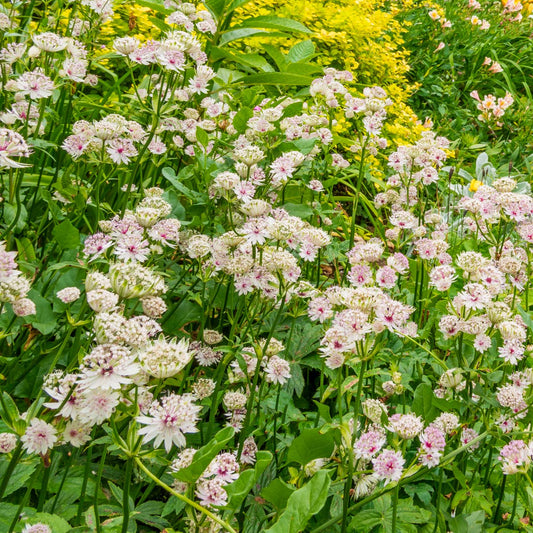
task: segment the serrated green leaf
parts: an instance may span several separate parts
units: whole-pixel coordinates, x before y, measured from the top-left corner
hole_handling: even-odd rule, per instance
[[[38,460],[34,458],[30,462],[18,463],[13,472],[9,478],[9,482],[5,490],[3,497],[6,497],[25,486],[37,467]],[[7,469],[9,461],[5,455],[0,463],[0,479],[2,479]]]

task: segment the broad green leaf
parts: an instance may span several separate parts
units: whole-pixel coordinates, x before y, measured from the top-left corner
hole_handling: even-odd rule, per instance
[[[50,303],[39,294],[35,289],[31,289],[27,296],[36,304],[36,314],[27,317],[27,322],[31,324],[44,335],[51,333],[55,328],[57,324],[56,316],[54,314]]]
[[[251,67],[266,72],[274,72],[275,70],[269,62],[261,55],[253,53],[254,54],[247,54],[236,51],[230,51],[224,48],[218,47],[213,47],[211,50],[211,56],[214,60],[225,59],[228,61],[232,61],[243,67]]]
[[[287,55],[288,61],[294,63],[306,60],[312,57],[315,52],[315,48],[314,43],[310,40],[307,40],[296,43],[294,46],[292,46]]]
[[[246,129],[248,121],[253,115],[253,111],[247,107],[243,107],[238,111],[234,117],[233,121],[233,125],[238,133],[244,133]]]
[[[298,115],[302,113],[303,106],[303,102],[294,102],[286,107],[283,112],[283,118],[291,117],[294,116]]]
[[[228,5],[226,10],[228,14],[235,10],[236,9],[243,6],[251,1],[252,0],[232,0]]]
[[[14,423],[20,419],[20,414],[18,409],[15,403],[11,397],[8,393],[4,391],[0,400],[0,416],[3,422],[10,427],[13,427]]]
[[[11,226],[14,222],[16,218],[17,220],[13,230],[17,231],[21,231],[25,227],[27,220],[28,214],[25,206],[20,204],[20,210],[17,210],[17,207],[8,203],[4,203],[4,222],[6,226]]]
[[[321,510],[326,501],[331,480],[328,472],[324,470],[320,470],[312,477],[310,481],[290,495],[286,508],[276,523],[265,532],[268,533],[299,533],[304,530],[310,518]]]
[[[21,260],[30,262],[36,260],[36,256],[34,248],[31,242],[26,236],[20,239],[16,239],[16,242],[18,251],[18,255],[19,261]]]
[[[160,19],[156,17],[149,17],[150,22],[163,32],[165,32],[169,31],[171,27],[163,21]]]
[[[448,525],[452,533],[480,533],[484,530],[483,526],[485,522],[485,513],[482,509],[469,514],[462,513],[452,518],[448,521]]]
[[[333,452],[335,445],[333,435],[329,432],[322,434],[318,428],[303,430],[301,434],[293,440],[288,450],[287,462],[296,462],[304,466],[314,459],[330,457]]]
[[[196,136],[197,140],[203,147],[207,147],[207,146],[209,142],[209,137],[206,131],[199,127],[197,127],[196,130]]]
[[[257,452],[255,468],[247,470],[241,473],[238,479],[224,488],[229,496],[229,500],[227,506],[234,510],[238,510],[241,506],[243,501],[250,492],[260,476],[265,469],[271,462],[273,457],[271,453],[267,451],[261,451]]]
[[[28,481],[34,472],[39,461],[34,458],[30,462],[18,463],[15,468],[9,479],[9,482],[5,490],[3,498],[28,485]],[[0,463],[0,479],[2,479],[7,469],[9,461],[5,455]]]
[[[419,529],[419,525],[426,524],[431,518],[431,512],[420,508],[413,504],[413,499],[399,500],[397,506],[397,518],[396,529],[393,530],[393,508],[390,495],[385,495],[373,502],[373,509],[366,509],[357,513],[350,523],[350,531],[366,533],[376,527],[378,527],[380,532],[391,533],[416,533]]]
[[[40,522],[49,526],[53,533],[69,533],[72,529],[69,523],[63,518],[57,515],[47,513],[39,512],[34,515],[31,515],[27,523],[36,523]]]
[[[77,249],[80,244],[80,235],[78,229],[74,227],[70,220],[66,219],[58,225],[55,226],[52,232],[53,237],[58,244],[60,248],[64,250],[71,249]]]
[[[263,48],[266,52],[273,60],[280,71],[284,70],[287,63],[287,58],[283,54],[278,47],[270,44],[263,44]]]
[[[215,19],[217,22],[224,12],[226,0],[204,0],[204,4]]]
[[[231,42],[244,38],[253,36],[259,34],[265,34],[269,33],[265,30],[251,28],[242,28],[238,29],[234,29],[224,32],[221,37],[218,43],[220,47]]]
[[[285,507],[290,496],[295,490],[293,486],[288,484],[279,478],[275,478],[268,486],[261,491],[261,496],[275,507],[278,511],[282,511]]]
[[[313,214],[313,210],[310,206],[303,204],[288,203],[283,205],[283,207],[290,215],[298,217],[304,219],[309,217]]]
[[[531,317],[530,313],[525,310],[519,305],[517,307],[519,313],[524,321],[524,322],[531,332],[532,330],[533,332],[533,320]]]
[[[412,404],[412,408],[415,413],[423,418],[426,423],[428,423],[438,416],[438,409],[433,405],[434,394],[430,384],[422,383],[415,389],[414,398]]]
[[[309,29],[301,23],[296,20],[268,15],[246,19],[233,28],[250,28],[271,29],[285,31],[291,31],[307,33],[312,33]]]
[[[234,429],[230,427],[226,427],[218,432],[208,444],[201,448],[195,453],[191,465],[173,474],[177,479],[190,483],[195,483],[205,470],[211,461],[226,445],[232,438],[234,434]]]

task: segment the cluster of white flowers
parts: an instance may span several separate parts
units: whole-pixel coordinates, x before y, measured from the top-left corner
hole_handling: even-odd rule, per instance
[[[5,242],[0,242],[0,304],[7,303],[11,304],[14,314],[21,317],[36,314],[36,307],[33,301],[27,297],[31,287],[30,282],[19,269],[15,259],[18,252],[7,252]]]
[[[386,265],[378,267],[378,262],[383,258],[384,246],[377,238],[372,240],[358,242],[348,254],[348,258],[352,267],[347,277],[352,286],[346,287],[332,286],[312,298],[309,304],[308,313],[311,319],[323,323],[331,323],[321,342],[321,351],[328,367],[335,368],[342,366],[347,359],[365,358],[370,354],[377,335],[384,331],[402,335],[416,336],[417,332],[416,324],[408,321],[414,309],[391,297],[386,291],[392,289],[396,286],[398,275],[407,271],[408,267],[407,258],[399,253],[388,257]]]
[[[127,211],[123,217],[116,216],[111,220],[99,222],[102,231],[88,237],[85,241],[84,253],[91,261],[105,254],[123,262],[111,267],[109,278],[113,287],[119,295],[126,298],[136,296],[157,296],[165,291],[163,280],[154,275],[150,269],[143,268],[139,263],[144,263],[153,255],[163,253],[164,247],[175,248],[179,241],[180,220],[173,218],[167,218],[172,208],[162,197],[163,191],[157,187],[145,191],[145,196],[133,211]]]
[[[203,506],[209,507],[226,505],[228,497],[225,486],[237,480],[243,465],[254,464],[257,447],[252,436],[245,440],[239,463],[234,453],[222,452],[215,456],[201,475],[196,483],[195,494]],[[179,481],[179,472],[193,463],[196,450],[192,448],[186,448],[180,452],[178,456],[171,465],[171,473],[178,478],[173,485],[175,489],[181,492],[186,492],[189,488],[189,484]]]
[[[73,134],[67,137],[63,142],[62,147],[75,160],[84,155],[91,154],[97,161],[105,153],[110,160],[117,164],[128,164],[132,158],[138,155],[138,151],[134,143],[140,143],[146,138],[146,132],[140,124],[117,114],[111,114],[102,119],[91,123],[84,120],[76,121],[72,128]]]
[[[315,259],[319,250],[330,242],[330,237],[324,230],[315,227],[298,217],[292,216],[282,208],[272,209],[266,201],[252,200],[242,207],[247,219],[241,226],[218,237],[211,238],[205,235],[191,235],[184,237],[179,246],[192,258],[200,258],[206,270],[213,272],[221,271],[234,277],[236,291],[242,295],[258,289],[262,296],[269,299],[276,299],[290,288],[295,288],[301,274],[301,269],[294,251],[305,261],[311,261]]]

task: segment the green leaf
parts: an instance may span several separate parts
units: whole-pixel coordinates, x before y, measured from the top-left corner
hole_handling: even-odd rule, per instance
[[[80,244],[80,236],[79,232],[67,218],[66,220],[55,226],[52,232],[54,238],[58,244],[60,248],[64,250],[69,249],[77,249]]]
[[[264,30],[257,29],[251,28],[241,28],[239,29],[233,29],[223,33],[218,44],[221,46],[240,39],[253,36],[259,34],[268,34],[268,32]]]
[[[160,19],[156,17],[149,17],[150,22],[163,32],[165,32],[169,31],[171,27],[163,21]]]
[[[249,119],[253,116],[253,112],[250,108],[246,107],[242,107],[235,115],[233,121],[233,125],[238,132],[243,134],[246,129],[247,125]]]
[[[385,495],[375,501],[373,505],[374,509],[366,509],[356,514],[350,524],[350,531],[360,531],[366,533],[376,527],[381,531],[388,533],[415,533],[421,529],[415,525],[427,523],[431,518],[431,512],[420,508],[413,504],[413,499],[399,500],[397,507],[397,522],[395,531],[392,527],[393,510],[390,495]]]
[[[205,203],[206,195],[202,194],[191,189],[184,185],[171,167],[166,167],[162,169],[162,175],[172,184],[175,189],[183,194],[188,199],[197,203]]]
[[[208,444],[201,448],[195,453],[191,465],[173,474],[173,476],[182,481],[193,483],[201,476],[211,461],[226,445],[233,437],[234,433],[234,429],[231,427],[226,427],[217,433]]]
[[[298,115],[302,113],[303,106],[303,102],[295,102],[285,107],[282,117],[284,118],[290,117]]]
[[[44,335],[51,333],[55,328],[57,324],[56,316],[53,312],[51,304],[38,293],[35,289],[31,289],[27,296],[36,304],[36,314],[27,317],[27,322],[42,333]]]
[[[162,0],[136,0],[136,3],[141,6],[146,7],[164,14],[168,14],[172,13],[172,10],[165,8]]]
[[[292,73],[277,73],[261,73],[249,75],[239,79],[236,83],[247,85],[280,85],[303,86],[308,86],[312,82],[313,78],[309,76]]]
[[[290,215],[298,217],[302,219],[307,218],[312,215],[314,211],[310,206],[303,204],[285,203],[283,207]]]
[[[227,12],[228,14],[235,10],[236,9],[243,6],[251,1],[252,0],[232,0],[227,7]]]
[[[20,419],[20,414],[18,409],[15,403],[11,397],[8,393],[4,391],[0,400],[0,417],[7,426],[13,427],[14,423]]]
[[[533,321],[530,314],[519,305],[517,305],[517,308],[519,313],[524,321],[524,322],[531,332],[532,330],[533,332]]]
[[[34,248],[31,242],[27,237],[24,237],[20,239],[15,239],[17,245],[19,261],[21,259],[29,262],[36,261],[36,256]]]
[[[236,511],[241,507],[243,501],[250,492],[260,476],[265,469],[271,462],[273,458],[272,454],[267,451],[258,451],[256,457],[257,460],[254,469],[250,469],[243,472],[236,481],[226,486],[225,489],[229,497],[229,500],[227,506]]]
[[[40,512],[39,512],[34,515],[32,515],[28,521],[30,523],[36,523],[40,522],[49,526],[53,533],[69,533],[72,529],[69,523],[64,519],[58,515]]]
[[[426,423],[428,423],[438,416],[438,410],[433,404],[434,394],[430,384],[422,383],[415,389],[414,398],[412,404],[412,408],[415,413],[423,418]]]
[[[335,445],[334,439],[331,432],[321,433],[318,428],[303,430],[301,434],[293,440],[288,451],[287,462],[296,462],[304,466],[314,459],[330,457],[333,452]]]
[[[324,470],[320,470],[312,477],[310,481],[301,488],[291,494],[287,502],[287,507],[278,520],[266,533],[298,533],[304,530],[310,518],[321,510],[327,500],[330,483],[329,473]]]
[[[4,203],[4,222],[6,226],[10,226],[14,222],[17,215],[17,207],[8,203]],[[27,211],[24,205],[21,204],[16,225],[13,230],[20,231],[25,227],[27,220]]]
[[[250,28],[271,29],[284,31],[288,31],[308,33],[313,33],[308,28],[301,23],[295,20],[287,18],[278,17],[270,15],[265,15],[246,19],[233,28]]]
[[[35,470],[39,461],[34,458],[30,463],[18,463],[10,477],[9,482],[4,493],[4,498],[21,488],[26,486],[28,481]],[[7,469],[9,461],[5,455],[0,463],[0,479],[2,479]]]
[[[279,478],[275,478],[268,486],[261,491],[261,496],[270,503],[275,506],[278,511],[282,511],[286,507],[288,499],[295,490],[296,489]]]
[[[294,63],[306,60],[312,57],[315,52],[315,48],[314,43],[310,40],[307,40],[296,43],[294,46],[292,46],[287,55],[288,61]]]
[[[217,22],[224,12],[226,0],[204,0],[204,4],[215,19]]]
[[[199,127],[197,127],[196,130],[196,136],[197,140],[203,147],[207,147],[207,146],[209,142],[209,137],[206,131]]]
[[[485,513],[482,509],[469,514],[462,513],[452,518],[448,521],[448,525],[452,533],[480,533],[484,530],[483,526],[485,522]]]

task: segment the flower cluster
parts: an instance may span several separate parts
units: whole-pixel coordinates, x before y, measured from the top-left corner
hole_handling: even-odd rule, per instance
[[[17,252],[7,252],[5,242],[0,242],[0,303],[10,303],[16,316],[24,317],[36,313],[36,307],[33,301],[27,297],[31,287],[30,282],[18,268],[16,261]]]
[[[514,103],[514,99],[510,93],[506,92],[505,96],[497,98],[497,97],[491,94],[486,95],[482,100],[477,91],[475,90],[470,93],[470,96],[477,102],[477,108],[481,113],[477,116],[480,121],[489,123],[500,127],[504,124],[500,120],[504,115],[506,110]]]

